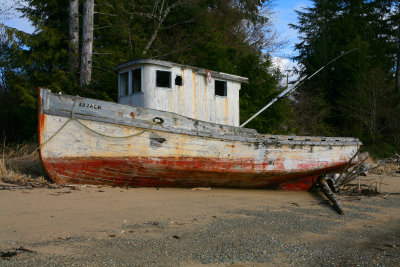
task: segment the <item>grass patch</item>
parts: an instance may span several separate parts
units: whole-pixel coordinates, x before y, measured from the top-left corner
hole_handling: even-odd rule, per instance
[[[12,145],[7,146],[4,140],[3,142],[2,152],[0,162],[0,181],[3,185],[8,184],[37,187],[47,186],[51,184],[44,169],[43,169],[37,149],[37,145],[33,143],[26,144]]]

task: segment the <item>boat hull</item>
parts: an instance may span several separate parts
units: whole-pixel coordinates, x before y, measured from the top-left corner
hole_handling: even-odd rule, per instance
[[[167,158],[160,159],[140,158],[116,158],[68,158],[46,159],[47,168],[55,181],[62,184],[70,183],[83,184],[99,184],[115,186],[158,187],[220,187],[243,188],[267,188],[276,185],[283,184],[303,178],[305,178],[303,183],[310,185],[304,189],[308,189],[311,184],[306,182],[308,178],[321,174],[320,170],[296,173],[276,172],[261,173],[251,172],[237,172],[229,170],[223,171],[219,167],[228,164],[210,161],[209,159],[189,158],[185,159]],[[339,171],[345,167],[345,162],[344,164],[329,168],[325,168],[322,172],[335,172]],[[202,166],[202,168],[188,167],[188,165],[192,165]],[[237,165],[233,162],[229,162],[228,166]],[[208,167],[209,171],[204,171],[204,167]],[[286,186],[287,189],[294,189],[288,186]],[[176,166],[184,166],[180,168]]]
[[[39,139],[41,146],[40,151],[42,162],[51,179],[60,184],[96,184],[122,186],[157,187],[201,187],[266,188],[286,183],[286,188],[291,188],[290,182],[305,183],[299,187],[306,190],[311,185],[310,178],[327,173],[341,172],[359,147],[356,143],[346,142],[340,145],[332,143],[323,144],[313,141],[304,141],[271,142],[264,138],[225,136],[218,133],[207,135],[171,127],[161,126],[149,123],[145,126],[127,125],[120,123],[111,123],[92,115],[87,117],[74,113],[73,119],[51,109],[51,96],[44,97],[42,91],[42,100],[48,104],[42,104],[39,113]],[[104,102],[97,105],[104,107]],[[62,97],[57,98],[62,101]]]

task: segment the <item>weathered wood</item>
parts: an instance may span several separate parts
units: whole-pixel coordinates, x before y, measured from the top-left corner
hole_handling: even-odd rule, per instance
[[[358,167],[359,168],[368,158],[368,157],[361,161],[362,162],[357,161],[357,165],[354,166],[351,170],[347,171],[345,175],[343,175],[341,179],[337,179],[337,180],[335,183],[335,187],[338,188],[349,183],[360,175]]]
[[[0,186],[0,190],[6,190],[21,189],[31,189],[34,187],[30,186]]]
[[[181,64],[166,61],[150,59],[139,59],[137,60],[127,61],[116,66],[114,70],[117,72],[123,71],[135,65],[139,65],[150,64],[159,66],[164,67],[171,68],[175,67],[183,69],[191,69],[197,73],[204,75],[207,75],[207,70],[213,78],[223,79],[235,81],[243,83],[247,83],[249,82],[248,78],[216,71],[203,69],[198,67]]]
[[[88,85],[91,81],[92,71],[92,62],[93,40],[93,34],[94,12],[94,0],[85,0],[83,10],[82,40],[81,58],[80,79],[80,86]]]
[[[312,151],[313,146],[322,146],[329,150],[329,146],[340,146],[353,148],[361,143],[356,138],[332,137],[294,136],[274,135],[260,135],[253,129],[228,126],[191,119],[177,114],[155,110],[118,104],[86,98],[55,94],[51,94],[49,90],[42,90],[43,104],[42,113],[64,117],[71,117],[74,108],[74,117],[82,119],[88,119],[93,121],[118,124],[143,128],[150,128],[166,132],[176,133],[204,137],[211,137],[229,140],[234,140],[261,144],[272,144],[294,146],[307,146],[304,150]],[[150,126],[154,117],[162,117],[164,121],[163,125],[158,125]],[[96,105],[101,106],[101,109],[89,108]],[[134,119],[129,115],[132,113],[136,115]],[[85,106],[81,106],[80,103],[85,103]],[[351,152],[349,159],[353,154]],[[77,104],[74,106],[75,100]]]
[[[342,171],[339,176],[336,180],[335,183],[335,187],[338,188],[341,184],[343,178],[341,177],[344,177],[345,172],[348,171],[348,170],[351,165],[351,164],[356,157],[357,156],[359,155],[360,151],[361,150],[357,150],[357,151],[350,159],[343,170]]]
[[[69,72],[74,76],[76,76],[78,72],[79,68],[79,0],[69,0],[69,56]]]
[[[239,126],[239,100],[240,82],[248,80],[242,77],[220,73],[211,72],[211,83],[207,79],[207,72],[198,68],[157,60],[145,59],[147,60],[137,60],[122,64],[116,68],[120,75],[128,75],[128,88],[129,94],[126,94],[120,80],[119,103],[127,105],[142,106],[146,108],[155,109],[172,112],[199,120],[221,124],[235,126]],[[156,86],[156,73],[160,70],[170,72],[171,78],[171,83],[169,88]],[[132,70],[140,68],[142,77],[141,84],[142,93],[132,93]],[[227,83],[227,96],[215,96],[214,80],[221,80]],[[182,78],[183,84],[179,85],[175,84],[175,78],[179,76]]]
[[[336,196],[332,191],[328,184],[326,179],[325,176],[320,176],[318,179],[318,183],[320,187],[321,190],[327,198],[331,201],[334,208],[339,214],[343,215],[344,213],[344,211],[339,201]]]
[[[358,149],[359,141],[351,138],[336,138],[314,137],[288,137],[271,135],[265,136],[259,135],[253,130],[220,125],[199,121],[171,113],[83,98],[54,94],[47,90],[41,90],[39,126],[39,143],[44,144],[40,150],[42,161],[50,177],[58,183],[82,183],[141,186],[229,187],[261,188],[327,172],[336,172],[344,167],[348,160]],[[152,125],[155,117],[163,118],[163,125]],[[69,118],[80,118],[80,123]],[[102,135],[112,136],[121,138],[110,138]],[[129,135],[134,135],[129,138],[122,138]],[[83,127],[81,123],[93,131]],[[135,117],[129,116],[133,112]],[[65,127],[59,132],[60,127]]]

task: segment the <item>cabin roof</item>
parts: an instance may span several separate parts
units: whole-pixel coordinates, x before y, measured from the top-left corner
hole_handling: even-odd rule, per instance
[[[116,66],[114,70],[118,72],[126,68],[128,68],[132,67],[136,65],[156,65],[164,67],[172,68],[173,67],[179,67],[184,69],[188,68],[193,70],[200,74],[207,75],[207,69],[204,69],[187,65],[180,64],[171,62],[151,59],[140,59],[136,60],[131,60],[120,64]],[[212,77],[222,79],[244,83],[248,83],[248,78],[230,74],[209,70]]]

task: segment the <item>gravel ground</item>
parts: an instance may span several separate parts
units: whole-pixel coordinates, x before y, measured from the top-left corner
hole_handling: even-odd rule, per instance
[[[18,241],[2,242],[0,248],[1,252],[0,265],[5,266],[197,266],[205,265],[216,266],[262,266],[267,265],[278,266],[400,266],[400,195],[394,194],[376,197],[341,197],[346,214],[338,215],[323,198],[308,205],[287,200],[279,208],[263,203],[250,207],[227,211],[223,216],[209,214],[187,218],[184,223],[173,222],[169,217],[136,224],[125,224],[113,234],[101,236],[79,235],[47,240],[24,242]]]

